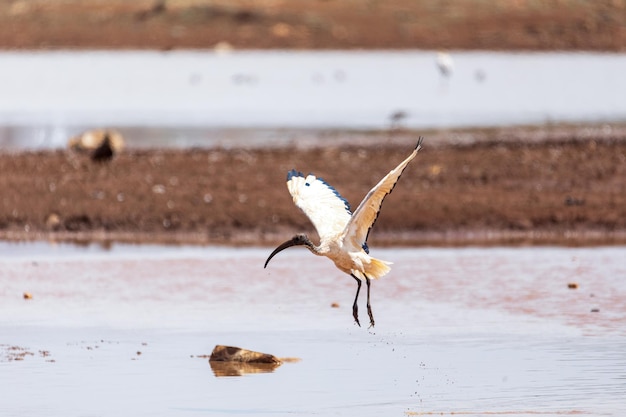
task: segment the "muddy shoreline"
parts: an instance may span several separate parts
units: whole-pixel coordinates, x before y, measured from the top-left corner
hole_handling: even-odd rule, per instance
[[[315,235],[309,220],[293,204],[285,186],[285,173],[292,168],[317,174],[334,186],[354,207],[374,184],[410,152],[420,132],[404,131],[401,140],[376,142],[371,136],[362,142],[317,148],[227,149],[126,149],[108,162],[94,162],[87,155],[71,150],[42,151],[0,155],[0,187],[3,191],[0,219],[0,239],[16,241],[35,240],[191,244],[272,245],[301,231]],[[595,245],[626,244],[626,136],[621,128],[576,126],[556,128],[502,129],[456,132],[464,141],[439,142],[426,136],[424,147],[387,200],[369,239],[372,246],[407,245],[447,246],[470,245]]]
[[[492,2],[480,0],[426,1],[401,0],[373,1],[350,0],[338,1],[309,0],[293,1],[259,0],[252,2],[241,0],[142,0],[130,2],[119,0],[86,2],[78,0],[56,2],[33,0],[15,0],[0,3],[0,48],[7,49],[209,49],[217,46],[241,49],[408,49],[557,50],[624,51],[626,43],[626,3],[622,0],[596,2],[592,1]]]

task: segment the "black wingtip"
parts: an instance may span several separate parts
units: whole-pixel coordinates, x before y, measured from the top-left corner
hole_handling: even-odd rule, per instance
[[[290,181],[292,177],[305,177],[303,173],[294,169],[291,169],[287,174],[287,181]]]
[[[424,138],[425,137],[421,136],[418,139],[418,140],[417,144],[415,148],[417,150],[421,149],[421,146],[423,142]]]

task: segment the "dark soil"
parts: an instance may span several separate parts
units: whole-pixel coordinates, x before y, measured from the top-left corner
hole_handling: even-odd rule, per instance
[[[370,188],[411,151],[416,139],[406,132],[407,144],[384,143],[304,149],[260,149],[126,150],[107,162],[93,162],[88,156],[68,150],[32,152],[0,156],[0,188],[2,192],[0,215],[0,239],[60,239],[243,244],[273,244],[298,232],[314,233],[308,219],[294,205],[285,185],[286,172],[292,168],[317,174],[335,187],[355,208]],[[407,169],[385,204],[370,237],[370,244],[574,244],[626,243],[626,136],[607,133],[594,139],[580,139],[576,127],[566,139],[561,130],[558,136],[535,141],[523,136],[514,141],[512,131],[500,133],[506,140],[491,139],[488,134],[478,141],[442,144],[426,139],[423,149]]]
[[[587,0],[503,1],[481,0],[255,0],[89,0],[14,0],[0,2],[0,48],[97,48],[101,49],[134,48],[161,49],[184,48],[210,48],[220,42],[226,42],[238,49],[275,48],[312,49],[381,48],[528,50],[625,50],[626,43],[626,0],[599,1]]]

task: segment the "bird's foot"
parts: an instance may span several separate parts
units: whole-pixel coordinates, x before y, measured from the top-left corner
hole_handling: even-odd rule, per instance
[[[358,318],[358,308],[355,304],[353,307],[353,316],[356,324],[360,327],[361,327],[360,322]]]
[[[369,304],[367,306],[368,314],[370,321],[370,328],[372,328],[375,326],[375,322],[371,308]]]

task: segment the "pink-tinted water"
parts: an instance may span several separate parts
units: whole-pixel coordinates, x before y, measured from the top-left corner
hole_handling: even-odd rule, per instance
[[[602,248],[372,249],[372,255],[394,262],[391,274],[372,285],[372,305],[377,324],[374,330],[355,326],[350,313],[356,284],[327,261],[295,247],[275,257],[265,271],[262,266],[271,248],[116,246],[109,248],[38,244],[0,245],[0,415],[45,416],[313,415],[366,416],[445,415],[625,415],[626,406],[626,247]],[[271,373],[247,374],[241,377],[216,377],[205,358],[216,344],[234,345],[287,357],[301,358],[300,362],[283,364]],[[366,324],[365,297],[361,298],[361,322]]]

